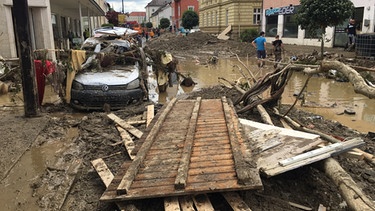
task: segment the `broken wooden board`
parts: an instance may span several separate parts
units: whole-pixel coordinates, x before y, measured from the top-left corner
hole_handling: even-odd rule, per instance
[[[139,130],[125,121],[120,118],[114,114],[113,113],[109,113],[111,114],[106,115],[117,124],[126,130],[130,133],[134,135],[135,137],[139,138],[143,135],[142,131]]]
[[[133,148],[134,150],[135,145],[133,140],[126,130],[119,126],[116,127],[119,132],[124,144],[125,148],[128,153],[129,156],[131,160],[133,160],[135,156],[132,154]]]
[[[246,145],[247,145],[249,151],[251,151],[258,156],[257,165],[261,172],[270,177],[325,159],[337,154],[345,152],[351,149],[364,144],[362,140],[358,138],[349,141],[330,145],[317,149],[320,143],[325,142],[317,135],[278,127],[264,124],[244,119],[240,119],[240,122],[244,128],[247,139]],[[273,142],[282,143],[275,145]]]
[[[148,127],[149,126],[151,122],[154,117],[154,105],[152,104],[153,105],[148,105],[147,108],[147,112],[146,123],[146,127]]]
[[[297,165],[292,165],[284,167],[279,165],[279,161],[282,160],[293,157],[302,153],[316,148],[320,143],[324,142],[318,135],[297,131],[264,124],[244,119],[238,119],[242,125],[245,135],[247,139],[245,143],[247,150],[251,152],[258,157],[257,163],[258,169],[268,177],[276,175],[300,167]],[[273,140],[276,142],[280,142],[282,143],[272,147],[266,144],[273,143],[268,140]],[[318,159],[323,159],[327,157],[321,157]],[[313,160],[310,162],[315,162],[319,160]],[[309,164],[307,163],[303,165]]]
[[[240,125],[234,110],[233,106],[229,106],[225,100],[215,99],[202,100],[198,111],[194,111],[196,100],[186,100],[172,101],[163,107],[162,113],[158,112],[150,126],[150,130],[146,131],[140,140],[142,144],[134,160],[128,169],[119,171],[114,180],[103,194],[100,200],[105,201],[119,201],[161,197],[178,196],[192,194],[194,195],[215,192],[257,189],[262,188],[258,170],[255,165],[245,166],[236,166],[233,156],[234,151],[241,158],[245,152],[242,135],[237,127]],[[176,189],[175,184],[185,146],[189,144],[189,131],[193,132],[193,141],[187,179],[183,189]],[[247,173],[246,184],[240,184],[236,169],[240,169],[244,167],[249,167]],[[197,112],[198,116],[196,121],[195,130],[193,130],[194,124],[193,112]],[[230,144],[233,139],[237,144]]]
[[[251,211],[250,207],[245,203],[239,195],[238,193],[234,192],[225,192],[221,193],[233,210],[234,211]]]

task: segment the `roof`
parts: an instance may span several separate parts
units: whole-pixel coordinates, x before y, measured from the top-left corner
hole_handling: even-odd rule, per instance
[[[152,1],[148,3],[146,7],[155,6],[162,6],[166,4],[166,3],[170,3],[172,1],[170,0],[152,0]]]
[[[131,16],[146,16],[146,12],[132,12],[128,15]]]

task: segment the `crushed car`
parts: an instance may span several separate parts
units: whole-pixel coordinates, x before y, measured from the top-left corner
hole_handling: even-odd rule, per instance
[[[177,73],[177,68],[178,60],[174,56],[167,52],[151,49],[139,43],[142,42],[137,31],[120,27],[94,29],[93,36],[85,40],[80,49],[71,51],[70,59],[71,66],[67,70],[65,98],[65,102],[69,104],[74,108],[82,110],[111,110],[120,109],[130,104],[151,100],[155,103],[158,103],[158,97],[160,92],[165,92],[167,87],[171,87],[179,82],[179,77],[180,73]]]
[[[120,109],[130,104],[139,102],[147,98],[147,90],[145,86],[145,81],[143,77],[148,77],[141,73],[145,70],[144,54],[142,57],[143,51],[138,46],[133,37],[126,33],[131,29],[115,28],[107,28],[95,30],[94,37],[87,38],[83,43],[81,49],[72,51],[72,70],[67,72],[74,75],[67,77],[67,92],[71,93],[67,97],[67,101],[73,107],[80,110],[107,109]],[[78,61],[78,68],[73,64]]]

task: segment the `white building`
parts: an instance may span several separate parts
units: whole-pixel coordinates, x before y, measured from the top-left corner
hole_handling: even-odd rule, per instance
[[[299,5],[299,0],[285,0],[281,1],[267,0],[263,0],[263,6],[262,29],[265,33],[268,40],[273,40],[276,34],[280,35],[284,43],[290,44],[320,46],[322,44],[317,37],[312,37],[305,31],[295,24],[294,14],[297,12]],[[357,34],[370,33],[375,33],[375,0],[350,0],[353,2],[355,9],[353,16],[358,26]],[[325,47],[344,47],[347,41],[347,36],[345,30],[348,23],[345,22],[341,25],[327,28],[326,31],[325,41],[324,43]]]
[[[61,48],[69,48],[71,44],[68,37],[72,36],[78,38],[83,38],[83,31],[87,28],[91,30],[107,22],[104,16],[110,6],[103,0],[28,0],[31,41],[32,50],[43,49],[47,49],[51,50]],[[13,4],[13,0],[0,0],[0,30],[0,55],[6,58],[18,58],[19,53],[17,51],[17,40],[14,29],[12,6]]]
[[[160,19],[165,18],[169,19],[170,23],[172,23],[172,11],[173,9],[171,5],[171,2],[167,3],[163,4],[165,5],[159,7],[150,17],[150,21],[153,25],[154,28],[158,28],[158,27],[160,23]]]

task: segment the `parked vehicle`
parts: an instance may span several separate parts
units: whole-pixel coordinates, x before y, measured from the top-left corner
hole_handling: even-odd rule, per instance
[[[107,37],[95,38],[96,37],[89,38],[82,44],[82,49],[87,51],[86,55],[90,55],[82,65],[82,71],[79,71],[72,82],[70,103],[74,108],[87,110],[96,109],[120,109],[130,104],[141,101],[145,98],[146,92],[144,88],[141,71],[144,64],[142,61],[141,51],[137,44],[127,40],[119,39],[115,39],[111,36]],[[108,31],[102,31],[99,33],[108,34]],[[114,32],[115,36],[119,33]],[[125,30],[121,30],[120,34]]]

